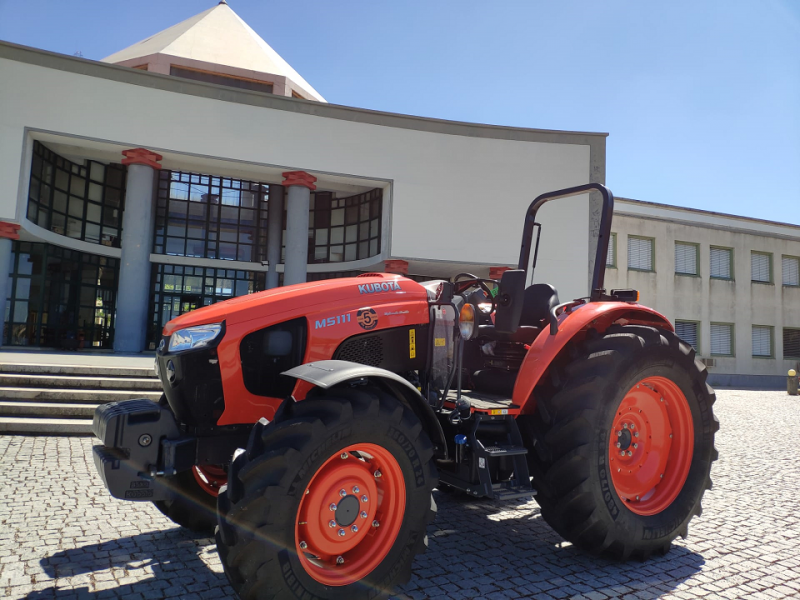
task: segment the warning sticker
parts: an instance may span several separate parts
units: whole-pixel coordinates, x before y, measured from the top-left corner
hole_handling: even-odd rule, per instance
[[[411,359],[414,359],[416,356],[416,348],[415,333],[415,329],[409,329],[409,354]]]
[[[445,338],[435,338],[434,341],[434,346],[437,347],[443,347],[447,344]]]
[[[509,414],[507,409],[494,409],[489,411],[490,416],[491,415],[505,415]]]

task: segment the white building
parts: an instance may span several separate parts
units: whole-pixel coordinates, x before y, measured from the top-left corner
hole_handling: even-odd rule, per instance
[[[524,214],[529,202],[542,192],[605,179],[605,134],[537,130],[443,121],[330,105],[223,2],[213,8],[98,62],[0,42],[0,222],[0,265],[11,264],[9,277],[0,268],[0,297],[7,297],[4,345],[111,348],[134,352],[153,346],[165,321],[182,312],[229,297],[287,283],[387,268],[422,276],[450,276],[462,270],[488,275],[490,267],[516,264]],[[539,276],[555,283],[566,297],[587,294],[590,268],[590,209],[586,197],[555,203],[542,212],[543,231]]]

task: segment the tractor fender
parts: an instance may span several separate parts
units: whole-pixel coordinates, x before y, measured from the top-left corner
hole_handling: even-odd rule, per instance
[[[417,388],[407,380],[393,372],[384,369],[342,360],[323,360],[303,364],[286,371],[281,374],[304,381],[322,389],[327,389],[346,382],[361,379],[370,379],[380,384],[410,408],[419,419],[425,431],[431,440],[437,457],[447,457],[447,446],[441,425],[429,403],[424,399]]]
[[[558,331],[552,336],[547,328],[534,340],[523,361],[513,390],[513,402],[520,406],[522,414],[533,414],[536,404],[534,390],[553,362],[572,339],[582,339],[590,328],[602,333],[615,323],[657,326],[674,332],[674,327],[666,317],[653,309],[633,303],[623,302],[592,302],[572,308],[569,312],[565,311],[558,316]]]

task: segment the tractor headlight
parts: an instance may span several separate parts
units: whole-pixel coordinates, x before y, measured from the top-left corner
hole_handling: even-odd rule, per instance
[[[171,352],[175,352],[198,348],[206,346],[216,339],[220,334],[222,330],[222,323],[217,323],[213,324],[200,325],[179,330],[173,333],[170,338],[168,350]]]
[[[467,303],[461,308],[459,319],[459,325],[460,333],[463,339],[468,340],[472,339],[477,330],[476,327],[476,315],[474,305]]]

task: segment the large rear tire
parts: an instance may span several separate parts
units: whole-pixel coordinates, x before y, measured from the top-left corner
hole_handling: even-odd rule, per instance
[[[701,499],[706,489],[711,489],[710,468],[717,456],[713,436],[720,427],[711,409],[716,395],[706,383],[706,366],[695,359],[695,350],[670,331],[646,326],[612,326],[604,335],[593,334],[573,349],[571,360],[552,369],[550,381],[538,389],[536,414],[518,419],[529,447],[529,466],[534,479],[543,518],[563,537],[583,550],[620,559],[634,558],[645,559],[654,553],[665,554],[678,534],[686,537],[691,517],[702,514]]]
[[[427,547],[426,526],[436,514],[431,492],[437,482],[432,445],[415,414],[392,396],[373,390],[340,387],[320,396],[295,403],[288,399],[268,425],[263,419],[254,426],[246,451],[237,451],[231,466],[228,486],[219,493],[218,551],[229,582],[242,600],[281,598],[318,598],[367,599],[389,594],[395,586],[410,579],[412,558]]]
[[[171,477],[165,478],[165,483],[171,490],[173,494],[170,499],[154,502],[155,506],[166,516],[177,524],[194,532],[210,535],[214,532],[217,522],[216,510],[218,489],[225,480],[224,472],[220,467],[195,467]]]

